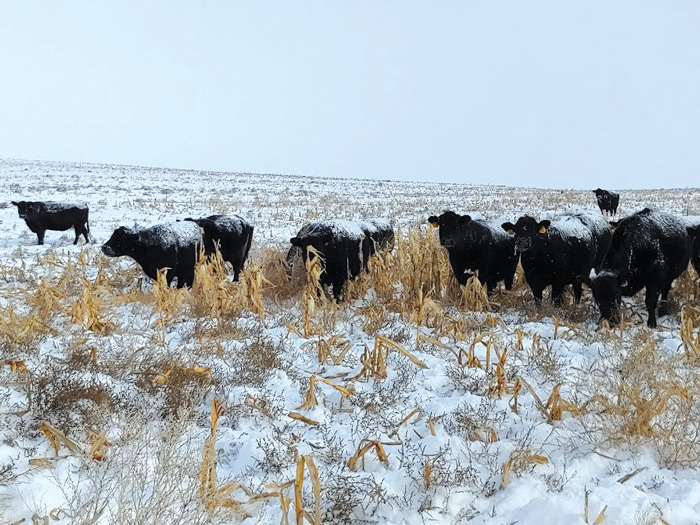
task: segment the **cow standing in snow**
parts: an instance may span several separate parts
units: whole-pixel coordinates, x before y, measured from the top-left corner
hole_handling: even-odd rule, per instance
[[[218,247],[224,261],[231,263],[234,274],[233,280],[237,282],[250,250],[254,228],[246,219],[237,215],[213,215],[205,218],[195,219],[188,218],[184,220],[195,222],[202,230],[205,255],[213,255]]]
[[[17,207],[20,218],[24,219],[29,229],[37,235],[39,245],[43,245],[46,230],[65,231],[73,227],[75,231],[75,238],[73,244],[77,244],[79,238],[82,234],[86,242],[90,243],[90,234],[88,220],[89,212],[88,205],[80,203],[28,201],[12,202]]]
[[[448,211],[438,216],[431,216],[428,220],[431,226],[439,228],[440,244],[447,250],[451,266],[460,285],[466,285],[468,279],[476,272],[480,282],[486,286],[489,293],[496,287],[499,281],[503,281],[506,289],[511,290],[518,261],[514,238],[505,233],[498,222],[482,220],[474,220],[468,215],[460,215],[452,211]]]
[[[195,266],[202,240],[201,229],[195,222],[185,221],[156,225],[148,228],[136,229],[121,227],[115,230],[110,238],[102,247],[103,254],[111,257],[128,256],[137,261],[148,277],[155,280],[159,270],[167,269],[166,278],[168,285],[177,277],[177,288],[189,287],[193,284]]]
[[[573,284],[575,300],[579,303],[582,293],[582,283],[587,279],[596,259],[597,245],[593,234],[587,225],[578,216],[570,216],[554,221],[545,220],[539,221],[527,215],[519,218],[515,224],[508,222],[502,224],[502,228],[514,236],[516,248],[520,255],[526,280],[532,291],[537,305],[541,303],[543,290],[551,284],[552,290],[551,296],[556,305],[560,305],[565,285]]]
[[[331,286],[334,298],[340,300],[343,287],[347,279],[354,279],[367,265],[370,256],[378,250],[390,250],[393,246],[394,233],[390,222],[383,219],[374,219],[367,221],[332,220],[311,222],[303,226],[296,236],[290,239],[292,245],[287,256],[287,264],[290,269],[294,263],[295,258],[301,255],[304,261],[315,256],[308,248],[312,247],[323,261],[323,267],[319,279],[320,286]]]
[[[605,214],[616,215],[619,202],[619,194],[598,188],[594,192],[596,196],[597,203],[602,213]]]
[[[643,288],[647,288],[645,302],[648,313],[648,327],[656,327],[657,308],[660,295],[662,301],[666,301],[673,281],[686,270],[690,256],[690,239],[684,219],[671,214],[652,210],[647,208],[621,220],[614,232],[610,248],[599,272],[591,279],[591,287],[602,318],[612,322],[619,322],[619,308],[622,296],[633,296]]]

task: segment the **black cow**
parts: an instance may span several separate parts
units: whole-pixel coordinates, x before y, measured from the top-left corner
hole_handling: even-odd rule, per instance
[[[87,205],[82,203],[43,202],[23,201],[17,202],[11,201],[13,205],[17,206],[20,218],[24,219],[31,231],[37,234],[39,245],[43,245],[46,230],[64,231],[74,227],[75,233],[75,240],[72,244],[76,245],[81,234],[87,243],[91,242],[88,220],[89,210]]]
[[[541,302],[543,290],[548,286],[552,286],[552,298],[555,304],[561,304],[564,287],[568,284],[573,285],[575,299],[578,303],[582,294],[582,284],[588,277],[596,259],[596,244],[591,230],[576,216],[570,216],[554,221],[544,220],[539,222],[531,216],[521,216],[515,224],[508,222],[502,224],[503,229],[514,235],[516,248],[520,254],[525,277],[539,306]]]
[[[479,219],[473,221],[469,215],[460,215],[448,210],[439,216],[431,216],[428,220],[433,227],[439,228],[440,244],[447,249],[451,266],[460,285],[465,285],[474,272],[478,272],[479,281],[487,286],[489,294],[496,286],[499,281],[503,281],[507,290],[511,290],[518,260],[514,239],[505,232],[498,223]]]
[[[619,202],[619,194],[609,191],[598,188],[599,189],[594,190],[596,197],[598,205],[602,213],[608,213],[611,215],[616,215]]]
[[[358,223],[363,230],[367,239],[370,241],[370,255],[379,252],[389,252],[394,248],[395,237],[393,227],[390,220],[382,218],[372,218],[365,221],[358,221]]]
[[[194,279],[194,272],[202,237],[200,228],[195,222],[184,221],[157,225],[148,228],[134,229],[123,227],[116,229],[108,241],[101,247],[104,254],[111,257],[130,256],[140,264],[146,275],[152,279],[157,279],[157,271],[163,269],[168,269],[166,279],[169,286],[175,277],[178,277],[177,287],[191,286]]]
[[[687,227],[687,231],[691,238],[690,240],[691,244],[691,258],[693,266],[698,274],[700,276],[700,226],[690,226],[692,227]]]
[[[580,213],[576,213],[571,216],[576,218],[584,224],[591,232],[593,239],[593,248],[595,251],[593,266],[594,271],[599,271],[609,247],[612,238],[613,226],[601,216],[596,214]]]
[[[667,300],[673,280],[686,270],[690,256],[690,240],[685,222],[680,217],[667,213],[651,210],[647,208],[623,219],[614,231],[610,248],[599,273],[592,278],[591,285],[594,297],[601,314],[601,318],[613,322],[619,322],[619,308],[622,296],[633,296],[643,288],[647,288],[645,302],[648,312],[648,327],[656,327],[656,311],[660,294],[663,302]]]
[[[336,300],[340,300],[343,286],[348,279],[354,279],[367,265],[369,257],[378,250],[393,248],[393,229],[388,221],[383,220],[361,221],[334,220],[309,222],[290,241],[292,246],[287,255],[287,262],[290,269],[296,256],[301,254],[305,263],[311,252],[306,248],[313,247],[323,260],[323,268],[319,280],[320,286],[332,286],[333,295]]]
[[[213,255],[218,247],[224,261],[230,262],[234,272],[234,281],[238,281],[245,262],[248,256],[251,245],[254,228],[246,219],[237,215],[214,215],[204,218],[196,219],[188,218],[184,220],[196,222],[202,229],[205,255]]]

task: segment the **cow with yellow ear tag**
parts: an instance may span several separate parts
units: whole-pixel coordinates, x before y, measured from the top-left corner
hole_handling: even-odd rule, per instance
[[[498,222],[473,218],[469,215],[460,215],[452,211],[447,211],[439,216],[432,216],[427,219],[431,226],[437,228],[441,245],[447,250],[451,266],[459,283],[464,286],[470,277],[477,273],[480,282],[486,286],[489,293],[503,280],[506,289],[511,290],[518,259],[513,239],[502,231]]]
[[[594,236],[589,227],[577,216],[568,216],[556,221],[545,220],[539,221],[530,216],[526,215],[519,218],[515,224],[508,222],[502,224],[502,228],[514,238],[516,249],[520,255],[525,277],[537,304],[541,303],[543,291],[551,285],[552,290],[551,295],[555,304],[561,304],[563,292],[566,285],[573,285],[575,300],[579,301],[582,294],[582,283],[588,276],[594,264],[597,248]]]

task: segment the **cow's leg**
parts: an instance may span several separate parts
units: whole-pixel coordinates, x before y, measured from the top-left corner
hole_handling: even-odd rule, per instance
[[[343,288],[346,278],[341,274],[337,274],[334,278],[332,283],[333,291],[333,295],[336,302],[340,302]]]
[[[654,328],[657,326],[656,319],[656,312],[658,301],[659,295],[659,291],[658,287],[654,286],[647,286],[646,293],[645,303],[648,313],[648,319],[647,324],[650,328]]]
[[[189,269],[185,271],[181,271],[178,275],[178,281],[177,288],[182,288],[184,287],[191,288],[193,284],[194,280],[194,269]]]
[[[77,225],[74,225],[75,236],[74,240],[73,245],[76,245],[78,242],[80,235],[83,233],[79,225],[75,224]]]
[[[562,302],[562,298],[565,286],[564,281],[562,276],[555,274],[552,275],[551,288],[551,294],[552,300],[555,306],[561,306]]]
[[[575,301],[576,304],[580,303],[581,298],[582,294],[582,279],[581,277],[577,277],[574,282],[573,286]]]
[[[658,315],[661,316],[668,315],[669,311],[669,307],[668,298],[671,287],[671,284],[664,284],[661,289],[661,300],[658,307]]]
[[[39,229],[35,232],[37,235],[38,239],[38,243],[39,245],[43,245],[44,243],[44,239],[46,230],[44,229]]]
[[[534,297],[535,303],[537,307],[540,307],[542,302],[542,298],[544,287],[539,285],[537,286],[531,286],[531,289]]]

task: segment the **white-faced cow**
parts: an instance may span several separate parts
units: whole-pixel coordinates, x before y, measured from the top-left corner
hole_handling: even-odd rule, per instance
[[[17,207],[20,218],[24,219],[29,229],[37,235],[39,245],[43,245],[46,230],[65,231],[73,227],[75,233],[75,239],[72,243],[76,245],[81,234],[88,244],[91,239],[88,222],[89,210],[87,204],[81,203],[28,201],[12,202]]]
[[[166,278],[168,285],[177,277],[177,287],[191,286],[193,282],[195,266],[199,252],[199,248],[202,241],[201,228],[194,222],[184,221],[157,225],[148,228],[136,229],[121,227],[115,230],[110,238],[102,247],[103,254],[111,257],[128,256],[137,261],[148,277],[155,280],[159,270],[167,269]]]
[[[598,188],[594,192],[596,196],[597,203],[602,213],[605,214],[616,215],[619,202],[619,194]]]
[[[438,228],[440,243],[447,250],[451,266],[460,285],[465,285],[470,277],[476,273],[480,282],[487,286],[488,293],[492,291],[499,281],[503,281],[506,289],[511,290],[518,260],[514,239],[503,230],[498,222],[478,219],[474,220],[468,215],[460,215],[452,211],[448,211],[438,216],[432,216],[427,219],[431,225]]]
[[[613,234],[611,245],[600,271],[591,278],[591,286],[595,300],[600,310],[601,318],[613,323],[619,322],[619,308],[622,296],[633,296],[642,289],[647,288],[645,302],[648,313],[648,327],[655,327],[657,323],[657,308],[660,296],[662,301],[666,302],[673,281],[687,268],[690,255],[690,239],[684,219],[672,214],[651,210],[647,208],[621,220]]]
[[[218,247],[224,261],[231,263],[234,274],[234,282],[238,280],[250,250],[254,228],[246,219],[237,215],[213,215],[205,218],[195,219],[189,218],[185,220],[194,222],[202,228],[205,255],[213,255]]]

